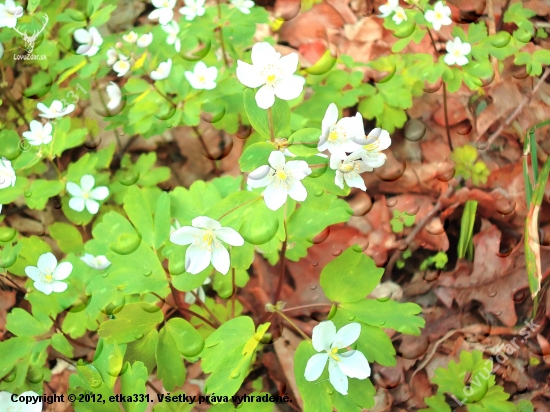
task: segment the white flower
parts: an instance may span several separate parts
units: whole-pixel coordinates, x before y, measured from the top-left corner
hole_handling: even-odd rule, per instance
[[[37,109],[43,113],[38,116],[43,117],[50,119],[57,118],[64,116],[73,112],[75,108],[75,104],[70,104],[64,109],[63,104],[60,100],[54,100],[48,108],[44,103],[37,103]]]
[[[156,10],[152,11],[148,16],[149,19],[158,19],[160,24],[164,25],[173,19],[173,9],[176,4],[176,0],[152,0],[152,4],[156,7]]]
[[[203,16],[205,12],[205,0],[184,0],[185,6],[179,9],[179,13],[185,16],[185,20],[192,21],[195,17],[199,16]]]
[[[401,24],[403,21],[407,21],[408,19],[406,14],[403,8],[402,7],[398,7],[395,11],[395,13],[392,19],[397,25]]]
[[[330,159],[330,165],[331,169],[336,170],[335,184],[342,189],[344,188],[344,179],[349,187],[354,187],[366,191],[366,187],[364,182],[360,175],[362,173],[366,171],[371,171],[374,169],[367,165],[364,161],[360,159],[361,154],[353,154],[342,160],[333,155]]]
[[[3,56],[4,52],[4,47],[2,43],[0,43],[0,60]]]
[[[118,60],[119,56],[118,52],[112,47],[107,50],[107,65],[110,66],[111,66]]]
[[[131,66],[129,61],[121,59],[116,62],[112,67],[115,72],[117,72],[117,77],[121,77],[125,75],[130,69]],[[126,57],[122,55],[121,55],[119,56]]]
[[[141,48],[145,48],[149,46],[152,43],[153,39],[153,35],[152,33],[149,33],[141,35],[137,41],[137,46]]]
[[[331,103],[328,108],[322,121],[322,131],[318,145],[318,150],[323,151],[327,150],[333,155],[343,159],[347,156],[346,152],[352,152],[360,147],[351,139],[357,136],[364,135],[361,113],[357,113],[356,117],[344,117],[338,121],[338,110],[335,104]]]
[[[6,188],[10,186],[14,187],[16,182],[16,175],[11,163],[7,158],[1,157],[0,160],[0,189]]]
[[[156,70],[152,71],[150,77],[154,80],[161,80],[165,79],[170,75],[172,64],[172,59],[169,58],[166,62],[161,62]]]
[[[86,253],[85,254],[84,256],[80,258],[84,263],[90,267],[98,270],[102,270],[108,268],[111,264],[111,263],[107,258],[105,255],[94,256],[90,254]]]
[[[361,146],[360,148],[353,153],[353,155],[361,158],[367,166],[374,168],[380,167],[385,163],[386,155],[380,151],[387,149],[391,144],[391,139],[388,132],[386,130],[379,128],[375,128],[366,136],[356,137],[352,139]]]
[[[109,191],[106,186],[101,186],[94,189],[95,179],[93,176],[88,174],[83,176],[80,181],[80,186],[73,182],[67,182],[66,189],[73,196],[69,202],[69,206],[73,211],[81,212],[86,208],[90,214],[97,214],[99,209],[99,205],[98,201],[101,201],[108,197]]]
[[[446,43],[446,49],[448,53],[444,58],[445,63],[450,66],[454,64],[461,66],[468,64],[469,60],[466,56],[470,53],[472,48],[470,44],[466,42],[463,43],[459,37],[453,39],[455,40],[451,40]]]
[[[384,18],[390,16],[392,13],[396,11],[399,6],[399,0],[388,0],[386,4],[379,6],[379,10],[381,14],[377,17]]]
[[[230,3],[234,5],[238,10],[245,14],[251,14],[250,9],[255,5],[254,1],[250,0],[230,0]]]
[[[23,16],[23,6],[16,6],[13,0],[6,0],[4,4],[0,4],[0,27],[4,27],[13,28],[17,25],[17,19]]]
[[[205,63],[201,61],[196,63],[193,72],[189,71],[185,71],[184,74],[186,78],[194,89],[201,89],[210,90],[214,89],[216,85],[215,81],[218,75],[218,71],[216,67],[207,67]]]
[[[109,85],[106,87],[106,91],[109,98],[109,102],[107,104],[107,108],[111,110],[112,110],[118,107],[121,101],[121,90],[116,83],[115,83],[111,81]]]
[[[22,134],[28,141],[30,145],[34,146],[38,146],[52,142],[52,124],[48,122],[44,124],[33,119],[30,123],[30,131],[23,132]]]
[[[180,27],[176,21],[170,21],[167,25],[161,26],[162,30],[169,34],[165,42],[170,45],[174,45],[176,52],[180,53],[181,49],[181,40],[177,37],[180,31]]]
[[[171,236],[174,232],[182,227],[179,221],[177,220],[176,219],[174,223],[170,228],[170,234]]]
[[[288,196],[297,201],[304,201],[307,197],[307,193],[306,189],[301,181],[306,177],[312,173],[307,163],[302,160],[286,162],[285,155],[279,151],[273,151],[270,155],[268,160],[269,164],[260,167],[251,172],[248,177],[247,183],[253,188],[266,187],[264,193],[264,197],[267,207],[272,210],[277,210],[285,203]]]
[[[58,264],[56,257],[51,252],[40,255],[36,266],[29,266],[25,267],[25,274],[34,281],[34,287],[49,296],[52,292],[64,292],[67,288],[67,284],[60,281],[67,278],[72,273],[73,265],[69,262],[65,262]]]
[[[328,361],[329,380],[337,392],[343,395],[348,395],[348,381],[347,377],[363,380],[369,377],[371,372],[369,364],[364,354],[357,350],[351,350],[344,352],[339,352],[343,349],[353,344],[359,337],[361,330],[361,325],[358,323],[352,323],[342,327],[337,333],[336,328],[332,321],[324,321],[314,327],[312,335],[312,344],[314,349],[318,352],[323,352],[312,356],[307,363],[304,375],[307,381],[315,381],[320,377]]]
[[[36,393],[37,392],[29,391],[24,392],[19,395],[14,395],[15,401],[12,401],[12,397],[14,394],[4,391],[0,391],[0,412],[41,412],[42,410],[43,404],[41,396]],[[38,400],[39,402],[26,404],[23,400],[28,396]],[[18,397],[22,397],[23,398],[19,401]]]
[[[256,101],[259,107],[263,109],[268,109],[274,104],[276,96],[284,100],[291,100],[297,98],[302,92],[305,82],[304,78],[293,73],[297,70],[298,60],[298,54],[292,53],[283,57],[268,43],[264,42],[253,45],[251,55],[252,65],[238,59],[236,73],[240,82],[246,86],[252,88],[256,88],[262,86],[255,95]]]
[[[132,44],[136,42],[138,38],[138,36],[136,32],[132,31],[131,32],[127,34],[122,36],[123,40],[124,40],[127,42]]]
[[[196,302],[196,298],[194,294],[190,292],[186,292],[185,294],[184,301],[189,304],[191,305],[195,303]],[[201,285],[201,287],[194,289],[193,292],[198,295],[199,299],[203,302],[205,301],[206,295],[203,287]],[[211,283],[211,280],[208,276],[203,283],[203,286]]]
[[[443,2],[439,1],[434,5],[434,10],[429,10],[425,12],[425,18],[428,22],[432,23],[434,29],[439,31],[442,25],[449,25],[453,22],[450,17],[451,15],[451,9],[443,4]]]
[[[95,27],[91,27],[89,30],[83,29],[84,28],[78,29],[74,32],[74,37],[77,42],[82,44],[77,48],[76,53],[80,55],[92,56],[96,55],[99,50],[99,48],[103,43],[103,38]]]
[[[178,245],[190,245],[186,252],[185,262],[186,272],[193,274],[197,274],[206,269],[211,262],[215,269],[224,275],[229,271],[230,265],[230,260],[229,253],[221,241],[233,246],[243,246],[244,240],[238,232],[229,227],[222,227],[218,221],[205,216],[200,216],[192,220],[192,226],[185,226],[177,230],[170,235],[170,241]]]

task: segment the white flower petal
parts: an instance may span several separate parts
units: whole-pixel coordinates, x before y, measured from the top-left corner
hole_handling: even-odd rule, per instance
[[[336,391],[343,395],[348,395],[348,380],[346,376],[340,369],[337,362],[332,359],[329,359],[329,380],[331,384],[332,384]]]
[[[293,75],[284,79],[275,84],[274,91],[276,96],[283,100],[291,100],[297,98],[302,93],[305,82],[305,79],[302,77],[297,75]]]
[[[180,228],[173,232],[170,236],[170,241],[175,244],[180,245],[187,245],[192,243],[198,238],[202,237],[204,230],[196,228],[189,226],[185,226]]]
[[[305,201],[307,197],[307,191],[302,182],[298,180],[294,180],[291,184],[288,190],[288,195],[293,199],[297,201]]]
[[[284,154],[279,151],[272,151],[269,156],[268,161],[269,165],[274,169],[283,168],[285,165],[286,160]]]
[[[200,216],[195,218],[192,220],[192,226],[204,229],[216,230],[221,228],[221,224],[217,221],[209,217],[204,216]]]
[[[32,266],[29,266],[25,267],[25,272],[28,277],[34,281],[39,281],[41,278],[42,280],[42,275],[40,271],[37,267]]]
[[[275,50],[273,46],[266,42],[261,42],[253,45],[251,55],[252,65],[263,68],[265,66],[269,64],[274,64],[280,59],[281,55]]]
[[[68,286],[66,283],[62,282],[54,282],[50,285],[52,286],[52,291],[58,293],[64,292],[67,288]]]
[[[320,377],[324,370],[329,357],[328,353],[319,353],[312,356],[308,361],[305,369],[304,376],[306,380],[311,382],[316,380]]]
[[[87,209],[90,214],[97,214],[99,209],[100,205],[97,201],[90,199],[86,199],[85,204],[86,209]]]
[[[354,350],[338,355],[340,362],[338,362],[338,366],[343,373],[349,377],[354,378],[361,379],[365,379],[370,376],[371,370],[368,361],[364,355],[364,354],[357,350]]]
[[[265,79],[264,79],[259,75],[259,71],[252,65],[242,61],[238,59],[237,64],[236,74],[239,81],[244,85],[251,88],[256,88],[260,86],[265,83]]]
[[[298,63],[298,53],[291,53],[283,57],[282,56],[278,62],[278,65],[282,72],[282,77],[289,77],[296,72]]]
[[[328,320],[327,321],[323,321],[313,328],[312,335],[312,344],[315,350],[319,352],[326,351],[330,351],[331,345],[336,335],[336,326],[332,321]]]
[[[194,244],[189,246],[186,252],[185,262],[186,272],[193,274],[197,274],[201,272],[208,267],[211,261],[211,257],[212,253],[205,249],[203,249],[199,246]]]
[[[79,197],[74,197],[69,200],[68,206],[73,210],[78,212],[82,212],[84,210],[85,206],[85,201],[83,198]]]
[[[80,186],[82,189],[84,193],[89,193],[93,188],[95,184],[95,179],[93,175],[87,174],[82,176],[80,182]]]
[[[43,273],[49,272],[47,273],[49,273],[53,272],[57,265],[57,260],[54,254],[50,252],[41,255],[38,260],[37,265],[38,269]]]
[[[232,228],[228,227],[222,227],[213,231],[215,236],[224,242],[230,245],[235,246],[242,246],[244,243],[244,239],[237,231]]]
[[[220,245],[219,247],[214,248],[212,252],[211,261],[215,269],[222,274],[225,275],[228,273],[230,266],[230,259],[228,251],[225,247]]]
[[[68,277],[71,273],[73,269],[73,265],[69,262],[61,262],[55,269],[53,273],[53,279],[58,280],[56,281],[62,280]]]
[[[358,322],[354,322],[344,326],[340,328],[334,337],[333,342],[333,347],[343,348],[349,346],[355,342],[359,337],[361,330],[361,326]]]
[[[90,191],[89,197],[95,200],[101,201],[105,199],[109,196],[109,191],[107,187],[105,186],[100,186]]]
[[[73,182],[67,182],[66,187],[67,191],[73,196],[79,197],[83,195],[83,192],[80,186],[77,184]]]
[[[266,188],[264,192],[264,199],[267,207],[275,212],[277,210],[286,202],[288,194],[286,189],[283,187],[278,187],[274,184],[269,184]]]
[[[272,107],[275,101],[275,95],[273,87],[268,85],[263,85],[257,92],[255,96],[256,102],[260,108],[265,109]]]
[[[47,295],[49,295],[52,293],[53,289],[52,284],[43,282],[41,281],[37,281],[35,282],[34,283],[34,287],[39,291]]]

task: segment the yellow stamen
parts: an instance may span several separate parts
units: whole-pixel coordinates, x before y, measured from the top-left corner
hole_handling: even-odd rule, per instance
[[[48,274],[49,275],[45,275],[45,278],[46,282],[51,282],[53,279],[52,275]]]
[[[330,355],[335,361],[339,362],[340,360],[340,359],[337,355],[339,348],[335,347],[331,349]]]
[[[283,181],[287,179],[287,175],[284,170],[280,169],[276,171],[277,178],[280,180],[284,180]]]
[[[436,19],[440,20],[440,18],[441,20],[443,16],[442,15],[440,12],[436,12],[435,15]]]
[[[329,133],[328,140],[332,141],[330,142],[336,142],[334,141],[338,140],[339,135],[337,131],[333,131]]]
[[[205,77],[203,76],[199,76],[198,78],[199,82],[204,83],[205,81]]]
[[[211,246],[214,241],[214,237],[212,233],[208,231],[203,235],[202,240],[207,246]]]
[[[267,76],[267,83],[273,83],[275,80],[276,76],[275,74],[271,74]]]

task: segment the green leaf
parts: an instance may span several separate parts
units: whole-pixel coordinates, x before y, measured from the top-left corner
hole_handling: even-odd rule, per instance
[[[164,191],[160,196],[158,200],[155,212],[153,224],[154,228],[155,237],[155,241],[153,247],[158,250],[164,243],[168,239],[170,232],[170,199],[169,195]]]
[[[305,155],[309,155],[318,153],[317,147],[321,134],[321,130],[314,128],[304,128],[306,129],[301,129],[291,135],[288,139],[288,149],[294,154],[300,156]]]
[[[0,353],[4,354],[0,358],[0,378],[2,378],[12,371],[18,361],[29,354],[36,345],[36,341],[30,337],[13,337],[0,343]]]
[[[204,372],[211,374],[206,381],[205,392],[210,394],[214,393],[232,396],[238,391],[247,375],[250,367],[255,357],[256,349],[270,324],[266,323],[259,326],[256,332],[252,318],[246,316],[241,316],[228,321],[211,334],[206,340],[205,347],[202,353],[202,368]]]
[[[204,340],[202,337],[192,325],[184,319],[180,318],[173,318],[166,323],[165,327],[175,340],[178,351],[184,356],[187,357],[193,357],[198,356],[204,347]]]
[[[149,333],[145,334],[143,338],[129,343],[127,344],[127,348],[125,354],[124,362],[128,362],[132,364],[139,361],[143,362],[148,371],[148,375],[152,373],[156,365],[156,359],[155,355],[158,342],[158,332],[156,329],[152,329]]]
[[[163,314],[157,306],[142,302],[140,303],[131,303],[124,306],[120,311],[115,314],[115,318],[107,321],[101,324],[98,333],[107,343],[111,343],[115,341],[119,343],[126,343],[141,339],[159,324],[163,319]]]
[[[280,99],[276,99],[274,104],[271,108],[267,110],[261,109],[257,104],[255,100],[255,91],[251,89],[246,89],[244,92],[244,106],[250,123],[254,129],[267,139],[271,138],[270,126],[268,119],[268,111],[271,110],[272,116],[273,130],[274,138],[279,137],[288,129],[290,118],[290,110],[287,102]]]
[[[50,236],[56,241],[61,251],[67,254],[71,253],[78,254],[83,252],[83,241],[81,233],[73,226],[62,222],[56,222],[49,226]]]
[[[138,399],[140,394],[146,395],[146,384],[149,374],[147,369],[142,362],[136,362],[131,365],[129,363],[125,363],[121,377],[121,393],[132,395],[132,400],[134,399],[133,395],[138,395]],[[124,410],[126,412],[144,412],[148,405],[147,401],[145,400],[141,402],[123,402]]]
[[[123,365],[124,353],[126,349],[126,344],[119,345],[116,341],[110,344],[105,341],[105,339],[100,339],[98,342],[96,351],[94,355],[93,364],[101,374],[103,382],[111,389],[113,389]]]
[[[53,323],[47,316],[43,318],[39,321],[28,312],[20,308],[14,308],[6,317],[7,322],[6,325],[6,329],[13,333],[14,335],[31,337],[43,335],[49,331]]]
[[[27,205],[32,209],[43,210],[49,198],[58,195],[63,189],[63,184],[58,181],[34,180],[28,190],[24,193],[29,194],[25,196]]]
[[[420,409],[419,412],[451,412],[451,408],[445,401],[445,397],[443,393],[439,393],[430,397],[424,398],[424,402],[430,407],[425,409]]]
[[[320,283],[326,296],[334,302],[355,302],[365,298],[370,293],[371,293],[379,282],[385,270],[377,267],[372,259],[361,252],[353,249],[355,248],[349,248],[325,266],[320,275]]]
[[[153,220],[146,200],[141,189],[135,186],[130,186],[124,198],[124,205],[123,207],[135,228],[139,236],[150,246],[154,247],[155,241],[154,237]]]
[[[51,344],[53,348],[62,354],[69,358],[73,358],[73,351],[74,349],[67,339],[64,335],[60,333],[55,333],[51,338]]]
[[[249,172],[261,166],[268,164],[268,160],[269,156],[272,152],[276,150],[275,146],[271,143],[267,142],[259,142],[251,145],[247,147],[239,159],[239,163],[242,171],[245,172]]]
[[[392,329],[405,334],[420,335],[420,328],[424,327],[425,323],[424,319],[415,315],[421,313],[421,307],[413,303],[400,303],[392,300],[382,301],[369,299],[365,299],[357,302],[346,302],[339,305],[338,311],[342,311],[344,316],[348,315],[348,319],[355,319],[373,326]]]
[[[462,259],[468,254],[470,259],[473,259],[473,253],[469,253],[471,249],[473,252],[473,229],[475,221],[477,205],[478,201],[470,200],[466,202],[463,213],[461,223],[461,230],[459,239],[458,244],[458,257]]]
[[[160,330],[158,343],[156,351],[157,373],[158,378],[162,380],[164,388],[168,391],[173,391],[175,387],[183,385],[186,375],[186,371],[175,341],[171,334],[166,327],[165,327]]]

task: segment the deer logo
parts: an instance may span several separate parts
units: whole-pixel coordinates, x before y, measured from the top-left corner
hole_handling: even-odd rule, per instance
[[[35,43],[38,37],[44,30],[49,20],[48,14],[45,14],[45,18],[43,26],[40,30],[33,30],[32,35],[29,35],[25,29],[24,33],[20,31],[17,27],[13,27],[15,31],[20,34],[25,43],[25,48],[28,54],[30,54],[34,51]]]

